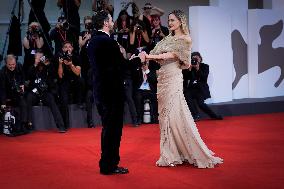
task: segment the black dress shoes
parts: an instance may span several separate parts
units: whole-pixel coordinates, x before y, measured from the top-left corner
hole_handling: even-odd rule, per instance
[[[129,170],[126,168],[121,167],[117,167],[117,168],[109,172],[106,172],[101,170],[100,173],[104,175],[108,175],[121,174],[125,174],[129,173]]]

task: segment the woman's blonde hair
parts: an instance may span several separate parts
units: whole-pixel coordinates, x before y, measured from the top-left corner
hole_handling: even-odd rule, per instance
[[[185,14],[183,11],[179,10],[174,10],[168,15],[172,14],[176,16],[177,18],[181,23],[181,29],[184,34],[189,34],[190,32],[188,28],[186,15]],[[173,32],[172,34],[174,34]]]

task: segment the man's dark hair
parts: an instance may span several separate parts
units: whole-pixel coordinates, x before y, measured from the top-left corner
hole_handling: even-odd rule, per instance
[[[93,17],[93,21],[95,29],[98,30],[102,29],[104,25],[104,22],[109,20],[108,14],[110,14],[106,11],[102,10],[100,11],[98,11]]]
[[[73,48],[73,43],[70,41],[67,40],[62,43],[62,47],[66,44],[70,44]]]
[[[201,54],[198,52],[192,52],[191,57],[196,56],[200,57],[202,63],[203,60]]]

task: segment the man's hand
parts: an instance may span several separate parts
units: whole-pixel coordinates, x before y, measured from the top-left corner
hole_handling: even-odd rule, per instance
[[[63,63],[68,66],[71,66],[72,65],[72,61],[63,60]]]
[[[145,62],[146,61],[146,57],[147,53],[144,51],[142,51],[142,52],[138,54],[138,56],[141,60],[141,62]]]
[[[87,33],[84,35],[84,40],[87,41],[90,39],[91,39],[91,34]]]
[[[59,64],[63,65],[61,64],[63,64],[63,59],[61,58],[59,58]]]
[[[121,53],[125,59],[127,58],[126,54],[126,50],[119,44],[118,43],[120,50]]]

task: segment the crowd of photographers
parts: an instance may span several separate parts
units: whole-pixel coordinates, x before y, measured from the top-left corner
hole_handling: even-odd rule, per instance
[[[92,117],[92,105],[95,100],[92,94],[92,72],[87,53],[88,42],[96,32],[90,15],[83,18],[84,26],[83,32],[79,30],[80,22],[78,11],[81,1],[79,0],[58,0],[58,6],[62,7],[64,14],[58,18],[58,22],[54,28],[50,30],[41,28],[50,28],[48,22],[39,23],[34,20],[30,20],[28,30],[23,40],[24,52],[24,60],[23,64],[17,63],[17,58],[12,55],[7,55],[5,59],[5,64],[0,73],[0,99],[2,109],[8,106],[19,106],[20,129],[25,130],[33,130],[32,115],[32,106],[40,104],[48,106],[51,111],[58,129],[62,133],[66,132],[70,126],[68,104],[75,103],[81,108],[87,110],[87,119],[88,127],[95,127]],[[129,58],[134,54],[144,51],[148,52],[161,40],[170,33],[166,27],[162,26],[160,18],[164,13],[163,10],[146,3],[141,14],[135,3],[131,2],[126,4],[124,9],[120,11],[118,18],[115,23],[115,27],[111,37],[117,41],[127,54],[125,58]],[[143,122],[143,116],[144,102],[146,99],[150,100],[151,108],[151,123],[158,123],[157,100],[156,94],[157,90],[157,76],[155,71],[159,69],[159,65],[150,61],[137,70],[128,70],[125,74],[125,98],[129,108],[133,125],[138,126]],[[112,16],[113,12],[113,7],[106,1],[94,1],[93,5],[94,13],[103,9],[108,11]],[[129,15],[127,9],[132,9],[132,16]],[[215,114],[210,117],[220,118]],[[206,99],[204,96],[199,102]],[[197,112],[195,117],[198,118]],[[191,96],[186,92],[187,96]]]

